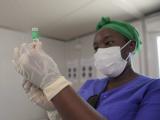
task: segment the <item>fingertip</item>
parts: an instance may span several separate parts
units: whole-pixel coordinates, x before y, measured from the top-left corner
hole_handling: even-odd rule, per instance
[[[42,42],[38,41],[32,43],[32,48],[35,49],[41,49],[42,45]]]
[[[27,80],[23,80],[22,87],[23,85],[23,89],[25,84],[26,84]]]
[[[28,53],[29,49],[28,44],[27,43],[23,43],[23,45],[22,43],[19,51],[20,55],[25,54],[23,53]]]
[[[29,80],[28,80],[27,79],[23,87],[26,91],[27,90],[31,88],[32,84]]]

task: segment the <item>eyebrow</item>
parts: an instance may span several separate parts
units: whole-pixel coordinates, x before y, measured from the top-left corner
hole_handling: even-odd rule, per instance
[[[109,38],[114,36],[113,35],[107,34],[105,34],[101,39],[101,40],[105,38]],[[95,40],[93,43],[94,46],[98,44],[97,40],[96,42]],[[96,38],[95,37],[95,39],[96,39]]]
[[[111,35],[109,35],[107,34],[102,37],[104,38],[108,38],[113,36]]]

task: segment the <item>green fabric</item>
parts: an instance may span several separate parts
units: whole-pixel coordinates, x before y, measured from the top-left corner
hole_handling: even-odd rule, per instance
[[[108,28],[116,31],[120,33],[124,36],[130,40],[136,41],[136,46],[135,51],[138,51],[140,48],[141,44],[141,40],[139,34],[135,28],[136,27],[134,27],[130,24],[126,22],[122,21],[116,21],[112,20],[108,17],[102,17],[101,21],[98,22],[96,29],[97,31],[103,28]]]

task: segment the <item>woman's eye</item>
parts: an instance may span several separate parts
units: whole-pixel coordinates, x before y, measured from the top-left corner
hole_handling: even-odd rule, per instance
[[[114,42],[112,41],[107,41],[106,40],[105,45],[110,45],[108,46],[113,45]]]

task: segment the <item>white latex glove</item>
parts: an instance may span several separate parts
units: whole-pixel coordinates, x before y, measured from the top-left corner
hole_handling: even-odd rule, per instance
[[[71,85],[72,84],[63,77],[65,76],[62,76],[59,70],[57,65],[52,58],[45,53],[41,47],[41,42],[35,42],[37,43],[26,44],[22,44],[20,48],[15,48],[14,51],[14,57],[13,62],[18,73],[19,73],[23,76],[25,80],[30,80],[33,84],[42,89],[44,93],[49,101],[55,96],[63,89],[69,85]]]
[[[52,102],[47,100],[47,99],[42,90],[36,86],[32,84],[29,80],[25,80],[23,83],[23,85],[22,85],[25,92],[30,100],[35,104],[39,106],[47,111],[54,111],[55,109],[55,108]]]
[[[47,113],[49,120],[62,120],[61,117],[55,108],[51,101],[48,101],[42,90],[34,85],[28,80],[24,80],[26,81],[23,81],[23,85],[22,85],[24,90],[28,97],[33,103],[37,105],[43,109],[47,111]]]
[[[51,111],[47,112],[47,113],[49,120],[62,120],[62,119],[59,113],[55,110],[56,111]]]

